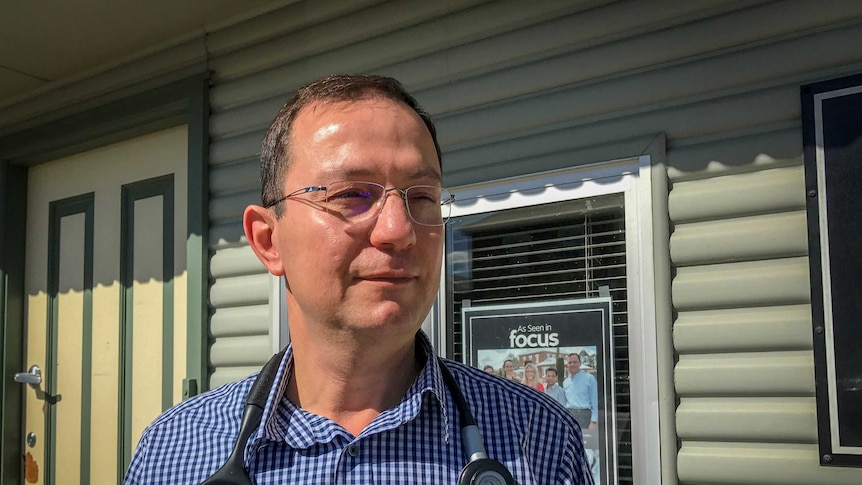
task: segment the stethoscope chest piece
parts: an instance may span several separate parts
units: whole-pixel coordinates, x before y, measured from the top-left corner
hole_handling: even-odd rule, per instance
[[[500,463],[490,458],[483,458],[472,461],[465,466],[462,470],[459,477],[458,485],[515,485],[514,479],[508,469]]]

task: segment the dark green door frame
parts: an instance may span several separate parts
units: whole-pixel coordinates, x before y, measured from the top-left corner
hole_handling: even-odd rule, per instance
[[[0,160],[0,366],[2,373],[0,384],[0,467],[0,483],[20,483],[22,465],[21,448],[23,442],[22,411],[24,386],[11,380],[15,373],[22,372],[24,301],[24,259],[26,200],[27,172],[26,167],[15,166],[4,160]]]
[[[186,236],[188,288],[187,324],[188,328],[187,375],[183,388],[184,399],[197,394],[206,380],[208,361],[207,355],[208,221],[209,74],[204,73],[59,118],[46,118],[45,122],[20,131],[0,136],[0,333],[0,366],[3,372],[0,387],[0,483],[18,483],[22,481],[23,412],[22,405],[25,386],[11,381],[14,373],[24,371],[24,297],[24,269],[27,186],[27,167],[179,125],[188,125],[188,231]],[[98,99],[93,99],[88,106],[98,105]]]

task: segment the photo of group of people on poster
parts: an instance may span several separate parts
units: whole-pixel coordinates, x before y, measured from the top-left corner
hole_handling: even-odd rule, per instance
[[[485,371],[529,386],[548,394],[563,406],[570,410],[583,428],[588,429],[596,427],[598,420],[598,387],[595,375],[596,350],[595,346],[585,347],[559,347],[550,351],[546,348],[519,352],[512,350],[482,350],[478,352],[479,365]]]
[[[469,355],[469,364],[506,379],[515,381],[549,395],[572,414],[581,426],[588,461],[596,484],[615,484],[614,449],[615,451],[612,339],[610,323],[610,298],[562,301],[511,305],[503,305],[463,308],[462,312],[465,331],[465,349]]]

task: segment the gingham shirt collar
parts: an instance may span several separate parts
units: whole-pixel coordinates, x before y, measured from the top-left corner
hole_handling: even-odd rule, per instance
[[[347,432],[328,419],[302,410],[284,396],[293,366],[292,345],[289,345],[281,361],[270,391],[262,415],[261,424],[251,436],[245,450],[246,463],[259,447],[266,441],[283,441],[295,449],[305,449],[317,443],[326,443],[341,435],[349,439]],[[445,396],[447,390],[440,373],[439,364],[429,340],[420,330],[417,334],[417,351],[425,354],[425,364],[398,406],[385,411],[372,422],[357,438],[397,427],[416,418],[421,410],[426,392],[430,393],[437,408],[442,414],[443,422],[449,423],[448,417],[450,413]],[[447,424],[444,434],[445,442],[449,443],[454,431]]]

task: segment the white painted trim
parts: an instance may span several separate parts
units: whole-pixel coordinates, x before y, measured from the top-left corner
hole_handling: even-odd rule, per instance
[[[628,189],[631,182],[628,176],[637,173],[638,167],[635,159],[626,159],[606,163],[557,171],[539,173],[523,177],[496,180],[486,183],[460,187],[451,190],[457,198],[453,205],[451,217],[456,217],[506,209],[623,192]]]
[[[627,245],[627,266],[636,271],[627,271],[629,326],[629,353],[633,483],[660,483],[661,477],[657,337],[656,326],[656,297],[654,284],[652,187],[651,178],[651,156],[639,156],[637,180],[625,194],[627,242],[632,237],[636,238],[636,245]]]
[[[273,353],[277,353],[290,343],[288,321],[288,316],[286,308],[286,288],[284,278],[274,276],[270,274],[270,295],[269,299],[270,317],[271,322],[270,327],[270,334]]]

